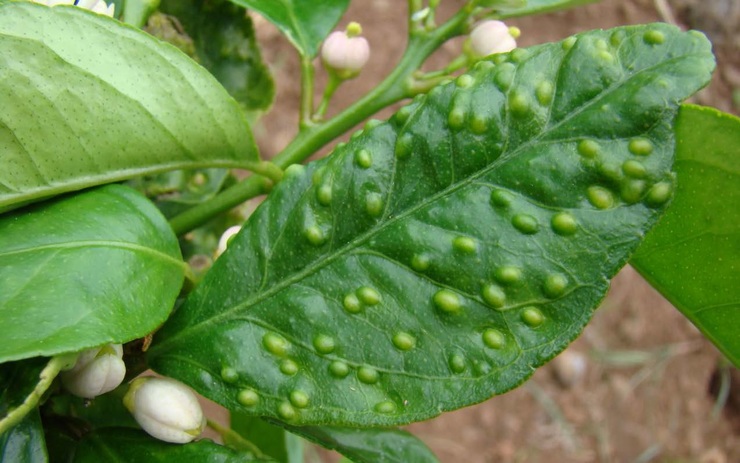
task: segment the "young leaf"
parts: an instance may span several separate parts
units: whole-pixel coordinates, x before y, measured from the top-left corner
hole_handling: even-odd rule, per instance
[[[33,463],[42,463],[48,460],[44,438],[44,433],[42,428],[38,408],[29,413],[22,421],[5,433],[0,434],[0,461],[4,462]],[[21,362],[7,363],[0,365],[0,419],[5,417],[9,410],[18,406],[34,388],[39,379],[39,375],[46,364],[46,359],[39,358]]]
[[[302,0],[276,0],[267,2],[260,0],[230,0],[234,3],[258,12],[280,29],[302,55],[308,57],[313,57],[318,53],[319,45],[337,23],[347,8],[350,0],[322,0],[319,6],[315,3]]]
[[[0,166],[0,211],[12,206],[65,192],[151,173],[184,168],[250,166],[258,162],[257,150],[239,105],[231,98],[210,74],[176,49],[117,21],[73,7],[48,7],[29,2],[0,2]]]
[[[274,83],[269,70],[262,60],[259,48],[255,39],[253,22],[243,9],[224,0],[220,3],[206,2],[202,0],[164,0],[160,8],[163,12],[177,17],[190,37],[194,38],[195,48],[199,62],[211,72],[234,98],[240,103],[247,114],[254,114],[269,109],[274,97]]]
[[[738,270],[740,266],[740,150],[740,118],[709,108],[686,104],[680,110],[675,129],[677,142],[675,168],[678,186],[671,207],[655,229],[649,234],[630,262],[640,273],[700,329],[736,366],[740,366],[740,286],[738,282]]]
[[[175,461],[194,462],[243,463],[265,461],[251,458],[241,453],[208,440],[201,440],[183,445],[166,443],[152,438],[142,431],[125,428],[104,428],[91,433],[80,442],[73,463],[98,463],[102,461],[130,462],[143,461],[154,463],[169,463]]]
[[[432,451],[420,440],[408,432],[396,429],[368,429],[329,427],[299,427],[286,425],[286,429],[327,448],[335,450],[356,463],[374,463],[378,462],[393,463],[435,463],[439,461]]]
[[[609,280],[625,262],[670,199],[672,186],[673,120],[678,103],[708,82],[714,63],[706,37],[696,32],[683,33],[668,25],[658,24],[584,33],[558,43],[517,50],[481,62],[469,73],[404,107],[387,123],[373,123],[325,160],[287,169],[285,178],[255,212],[201,284],[161,330],[148,354],[151,366],[161,373],[180,379],[222,405],[294,424],[393,425],[426,418],[484,400],[517,386],[578,335],[607,290]]]
[[[111,185],[39,205],[0,217],[0,324],[3,341],[0,345],[0,362],[37,356],[49,356],[114,342],[121,343],[143,336],[157,328],[169,315],[183,280],[184,268],[176,238],[163,217],[150,202],[130,188],[117,185]]]

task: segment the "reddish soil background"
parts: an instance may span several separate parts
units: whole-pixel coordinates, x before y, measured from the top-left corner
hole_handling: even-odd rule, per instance
[[[536,372],[532,379],[518,389],[474,406],[407,427],[435,451],[442,462],[636,462],[670,462],[725,463],[740,462],[740,376],[736,369],[725,368],[726,373],[734,376],[728,401],[717,399],[721,355],[684,317],[645,282],[636,272],[627,266],[612,283],[612,290],[581,337],[557,359]],[[607,0],[585,7],[513,21],[523,32],[518,44],[525,46],[562,39],[578,31],[657,21],[674,22],[683,27],[704,30],[713,41],[719,64],[712,84],[695,98],[695,102],[738,114],[732,100],[732,90],[740,88],[740,2],[731,0]],[[359,78],[341,87],[332,104],[329,115],[351,103],[387,75],[401,56],[406,40],[406,2],[399,0],[356,0],[339,27],[352,20],[361,22],[372,49],[371,60]],[[270,24],[256,17],[258,36],[277,83],[277,97],[273,109],[257,124],[255,131],[265,158],[277,153],[296,135],[299,94],[299,71],[295,51]],[[448,43],[431,60],[427,69],[433,70],[458,55],[461,40]],[[337,461],[337,456],[311,449],[309,461]],[[442,18],[454,11],[462,1],[444,0],[441,11]],[[317,92],[323,90],[324,74],[319,70]],[[376,117],[384,118],[391,114],[391,108]]]

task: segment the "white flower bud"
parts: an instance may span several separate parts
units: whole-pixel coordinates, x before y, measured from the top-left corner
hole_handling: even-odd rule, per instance
[[[217,257],[221,255],[227,248],[229,243],[234,236],[241,230],[241,226],[233,226],[224,231],[219,240],[216,252]]]
[[[368,60],[370,52],[369,45],[365,38],[359,36],[362,30],[359,24],[354,22],[349,24],[346,31],[336,31],[331,33],[324,42],[321,51],[322,60],[325,66],[328,69],[334,72],[342,79],[349,79],[357,76]]]
[[[192,390],[183,384],[172,379],[155,377],[141,377],[133,381],[123,400],[125,406],[132,414],[138,423],[147,433],[156,438],[171,443],[187,443],[192,441],[201,434],[206,424],[206,420],[196,396]]]
[[[487,20],[477,25],[470,34],[470,44],[472,52],[479,57],[487,56],[492,54],[509,52],[517,46],[515,38],[512,34],[511,30],[504,22],[493,20]]]
[[[106,15],[113,18],[115,6],[112,2],[109,6],[104,0],[77,0],[76,6],[92,11],[96,13]],[[32,0],[33,2],[49,6],[64,5],[71,5],[75,4],[75,0]]]
[[[60,374],[63,386],[71,393],[80,397],[91,399],[114,389],[120,385],[125,376],[126,368],[122,358],[123,351],[121,344],[112,344],[83,351],[77,358],[75,365],[70,370],[64,371]]]
[[[96,13],[113,17],[115,8],[114,2],[109,5],[103,0],[77,0],[76,6],[92,11]]]

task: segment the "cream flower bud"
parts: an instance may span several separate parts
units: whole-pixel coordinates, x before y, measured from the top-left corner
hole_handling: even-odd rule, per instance
[[[515,38],[512,34],[510,29],[504,22],[493,20],[487,20],[477,25],[470,34],[470,43],[471,49],[476,56],[481,57],[487,56],[492,54],[509,52],[517,46]]]
[[[63,386],[71,393],[80,397],[91,399],[114,389],[120,385],[125,376],[126,368],[122,358],[123,351],[121,344],[112,344],[83,351],[77,358],[75,365],[70,370],[64,371],[60,374]]]
[[[132,414],[138,423],[147,433],[156,438],[171,443],[188,443],[198,437],[202,432],[206,424],[206,420],[196,396],[192,390],[183,384],[172,379],[155,377],[141,377],[133,381],[123,400],[125,406]]]
[[[227,249],[228,245],[233,237],[241,230],[241,226],[232,226],[225,230],[221,236],[219,240],[216,252],[217,257],[221,255]]]
[[[336,31],[331,33],[324,42],[321,51],[322,60],[326,68],[336,73],[336,75],[343,79],[349,79],[357,76],[369,59],[370,50],[368,42],[365,38],[360,36],[362,29],[358,23],[353,22],[349,24],[346,31]]]
[[[77,0],[76,6],[92,11],[96,13],[113,17],[115,9],[115,5],[113,2],[109,5],[103,0]]]

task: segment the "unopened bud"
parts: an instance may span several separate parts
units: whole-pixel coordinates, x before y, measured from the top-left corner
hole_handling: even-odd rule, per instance
[[[241,230],[241,226],[232,226],[225,230],[221,236],[219,240],[216,252],[216,257],[220,256],[224,252],[225,252],[229,244],[235,235]]]
[[[103,0],[77,0],[76,6],[92,11],[96,13],[113,17],[115,9],[115,4],[111,1],[110,6]]]
[[[368,60],[370,52],[369,45],[366,39],[360,36],[362,29],[358,23],[352,22],[347,27],[347,31],[336,31],[331,33],[326,39],[322,47],[321,54],[324,65],[342,79],[349,79],[357,76]]]
[[[516,41],[511,29],[503,22],[495,20],[488,20],[481,23],[474,28],[470,35],[470,44],[472,52],[478,57],[484,57],[492,54],[509,52],[517,46]],[[512,31],[516,34],[518,29]]]
[[[78,356],[75,364],[70,370],[64,371],[60,374],[63,386],[71,393],[80,397],[91,399],[110,391],[119,386],[125,377],[126,368],[122,358],[122,346],[118,344],[111,344],[102,347],[90,349],[83,352]]]
[[[169,378],[149,377],[142,377],[134,380],[123,399],[124,404],[144,431],[156,438],[166,442],[175,443],[187,443],[192,441],[201,434],[206,424],[206,419],[195,394],[191,389],[179,382]]]

